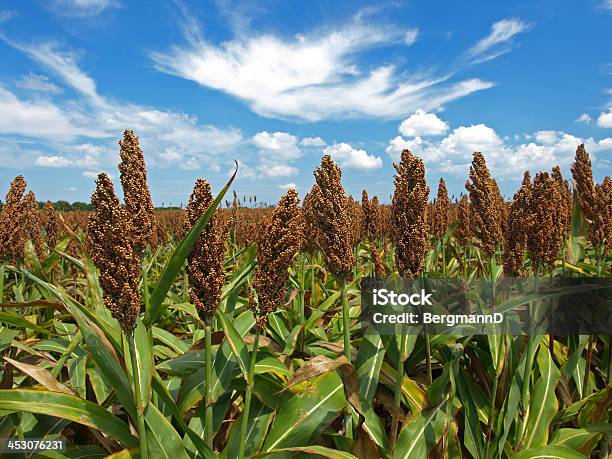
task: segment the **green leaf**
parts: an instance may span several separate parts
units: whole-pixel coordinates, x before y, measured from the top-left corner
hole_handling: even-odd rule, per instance
[[[230,179],[211,204],[207,210],[200,218],[186,236],[180,241],[171,257],[168,260],[156,286],[151,295],[150,302],[150,314],[145,320],[148,326],[154,324],[160,317],[164,309],[163,304],[167,294],[184,264],[192,248],[197,241],[200,235],[213,215],[237,174],[238,167],[236,164],[236,169]]]
[[[578,452],[571,449],[557,446],[540,446],[542,447],[528,449],[512,456],[512,459],[534,459],[538,458],[547,459],[586,459],[586,456]]]
[[[147,442],[149,450],[156,457],[160,457],[170,459],[188,459],[189,457],[185,450],[182,439],[168,420],[163,415],[154,404],[149,404],[145,412],[145,421],[147,425]]]
[[[524,449],[547,444],[549,427],[552,420],[557,412],[558,406],[558,401],[555,394],[555,388],[559,378],[560,372],[552,360],[548,348],[541,344],[537,359],[540,372],[540,376],[535,383],[523,445]]]
[[[457,386],[460,399],[464,409],[464,444],[472,456],[477,459],[481,458],[484,453],[484,447],[483,434],[480,426],[480,422],[476,404],[468,387],[465,380],[469,378],[465,371],[462,371],[457,378]]]
[[[16,314],[0,311],[0,322],[2,322],[16,326],[16,327],[29,329],[42,334],[50,334],[50,331],[35,324],[31,322]]]
[[[245,441],[246,446],[245,451],[245,456],[249,457],[254,454],[260,449],[262,445],[274,414],[271,409],[254,398],[250,410]],[[236,458],[239,454],[241,422],[241,416],[233,425],[229,435],[228,443],[223,452],[223,457],[230,459]]]
[[[347,403],[344,394],[344,384],[336,372],[326,374],[320,377],[304,383],[304,391],[296,394],[280,406],[264,445],[265,453],[276,449],[297,446],[308,446],[312,441],[328,423],[338,416]]]
[[[79,357],[75,357],[68,360],[68,370],[70,378],[72,389],[82,398],[86,398],[86,374],[87,356],[80,356]]]
[[[562,428],[555,432],[549,443],[551,445],[567,447],[576,450],[580,449],[585,444],[601,434],[612,435],[612,425],[607,423],[599,423],[580,428]]]
[[[372,329],[367,331],[362,340],[358,351],[356,363],[357,369],[357,375],[361,400],[363,406],[372,406],[378,384],[379,376],[385,353],[384,346],[379,334]]]
[[[223,312],[217,311],[216,315],[222,325],[226,340],[225,342],[229,345],[231,351],[237,361],[245,379],[248,379],[249,354],[244,342],[243,338],[238,332],[230,320]]]
[[[0,390],[0,410],[12,410],[58,417],[91,427],[110,436],[125,446],[132,446],[137,443],[137,439],[133,437],[127,425],[120,419],[97,404],[63,393],[23,389],[13,389],[11,390]]]
[[[446,405],[446,400],[431,409],[424,410],[403,429],[398,438],[397,443],[393,452],[393,458],[397,459],[422,458],[426,457],[429,450],[437,443],[445,424],[446,418],[445,413],[443,409]]]
[[[330,459],[357,459],[355,456],[349,453],[321,446],[314,445],[312,446],[297,447],[277,449],[258,454],[257,457],[265,457],[271,455],[277,455],[281,453],[305,453],[311,455],[321,456]],[[289,455],[287,457],[295,457],[295,454]]]
[[[150,400],[151,394],[151,382],[153,371],[153,358],[151,344],[149,340],[149,335],[142,321],[138,318],[134,333],[135,355],[138,368],[138,380],[134,382],[140,385],[140,399],[136,401],[138,413],[143,413]]]

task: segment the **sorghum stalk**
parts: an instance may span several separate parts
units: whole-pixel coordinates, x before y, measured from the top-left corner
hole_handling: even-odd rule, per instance
[[[391,214],[391,236],[396,245],[396,252],[395,263],[398,271],[402,277],[416,278],[423,273],[423,261],[426,255],[428,247],[428,201],[429,189],[425,180],[425,170],[423,162],[408,150],[403,150],[399,164],[393,164],[397,172],[394,178],[395,188],[392,200]],[[426,360],[428,380],[431,380],[431,365],[429,335],[426,330],[425,336],[426,350]],[[396,397],[394,406],[393,425],[397,425],[399,413],[401,398]],[[395,388],[401,385],[404,375],[403,366],[398,363]],[[402,334],[406,333],[403,325]],[[400,359],[404,359],[400,351]]]
[[[351,223],[349,212],[348,203],[341,180],[342,172],[329,155],[325,155],[322,159],[321,166],[317,167],[314,173],[318,188],[318,192],[313,203],[313,211],[319,230],[319,239],[330,270],[336,277],[340,284],[343,300],[343,330],[344,354],[351,363],[350,336],[350,324],[349,309],[344,305],[346,301],[346,280],[351,274],[354,263],[353,246],[353,240],[349,230]]]
[[[288,270],[291,265],[293,259],[302,245],[302,218],[298,207],[299,199],[297,193],[294,189],[290,189],[280,200],[263,232],[259,235],[257,259],[258,263],[253,282],[254,286],[249,295],[249,307],[253,310],[256,320],[256,331],[247,380],[247,388],[244,400],[244,408],[241,418],[239,459],[243,459],[246,443],[246,430],[249,416],[253,385],[254,371],[259,342],[259,337],[267,322],[269,314],[273,313],[283,303],[286,292],[286,284],[289,278]]]
[[[93,261],[100,272],[100,282],[103,292],[104,301],[113,316],[119,323],[129,342],[134,382],[134,399],[140,401],[139,370],[136,360],[134,341],[134,330],[141,307],[141,296],[139,288],[140,260],[132,245],[130,221],[126,211],[115,194],[112,182],[106,174],[102,173],[98,177],[95,190],[91,200],[95,210],[89,217],[88,232],[88,246]],[[143,413],[138,412],[136,420],[139,438],[141,457],[148,458],[146,438],[146,430]]]
[[[225,273],[223,267],[225,243],[227,236],[227,227],[221,220],[220,214],[216,211],[211,218],[200,235],[188,257],[187,274],[189,281],[189,290],[191,301],[198,311],[200,318],[204,322],[205,336],[205,413],[204,417],[206,444],[212,448],[213,444],[212,420],[213,412],[211,388],[212,374],[212,342],[211,338],[214,315],[219,305],[221,297],[221,291],[225,278]],[[185,213],[185,227],[190,228],[194,226],[208,209],[213,201],[209,183],[202,179],[197,179]]]

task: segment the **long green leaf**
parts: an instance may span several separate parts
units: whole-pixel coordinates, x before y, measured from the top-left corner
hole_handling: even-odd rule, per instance
[[[22,389],[14,389],[10,390],[0,390],[0,410],[13,410],[37,414],[48,415],[70,420],[74,422],[88,426],[106,434],[118,441],[125,446],[133,446],[138,442],[132,435],[127,425],[120,419],[97,404],[64,393]]]
[[[525,450],[513,456],[512,459],[586,459],[586,456],[576,451],[569,448],[554,446],[549,445]]]

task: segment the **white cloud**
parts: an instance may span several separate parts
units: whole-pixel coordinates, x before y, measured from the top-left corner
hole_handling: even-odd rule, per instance
[[[48,77],[44,75],[40,75],[32,73],[27,74],[22,76],[20,80],[16,84],[19,88],[28,90],[33,91],[41,92],[56,93],[61,92],[61,88],[56,85],[50,81]]]
[[[413,28],[415,29],[410,29],[404,33],[404,42],[407,46],[411,46],[412,45],[417,41],[419,30],[418,28]]]
[[[53,0],[51,6],[56,13],[69,16],[78,16],[82,17],[89,16],[95,16],[110,8],[117,7],[121,4],[116,0]]]
[[[410,137],[418,136],[437,135],[442,134],[448,130],[448,124],[432,113],[427,113],[419,108],[415,113],[402,122],[399,127],[399,131],[402,135]]]
[[[255,145],[267,159],[272,159],[293,160],[299,158],[301,154],[298,145],[298,140],[295,136],[285,132],[280,132],[268,133],[266,130],[253,135],[253,142]]]
[[[82,135],[94,137],[100,137],[102,133],[94,128],[80,127],[78,123],[79,113],[68,113],[52,102],[44,100],[21,100],[14,94],[0,85],[0,134],[12,134],[53,139],[67,139]]]
[[[586,123],[584,124],[588,124],[592,122],[592,117],[586,113],[582,113],[576,120],[576,121]]]
[[[525,32],[530,28],[530,25],[517,18],[502,19],[492,25],[490,34],[476,43],[473,47],[468,50],[467,55],[474,63],[482,62],[493,59],[509,51],[512,40],[517,34]]]
[[[301,35],[286,39],[269,34],[253,35],[243,33],[232,40],[218,45],[205,41],[193,25],[189,30],[189,42],[183,46],[177,46],[166,52],[153,53],[152,58],[158,70],[196,82],[202,86],[219,90],[246,102],[254,113],[265,116],[283,118],[295,118],[308,121],[343,118],[396,118],[404,116],[418,109],[434,110],[446,103],[474,92],[492,87],[492,83],[476,79],[450,81],[450,76],[435,76],[432,72],[411,75],[408,71],[398,72],[394,66],[386,65],[365,69],[358,66],[355,56],[369,48],[397,43],[401,38],[401,33],[389,27],[366,26],[358,22],[354,22],[340,29]]]
[[[278,188],[282,190],[295,189],[293,190],[297,189],[296,184],[292,182],[289,183],[281,185],[278,186]]]
[[[351,145],[343,142],[326,147],[323,151],[324,154],[328,154],[342,166],[340,167],[364,170],[372,170],[382,168],[382,158],[367,154],[365,150],[353,148]]]
[[[399,160],[402,151],[407,149],[414,152],[418,149],[423,145],[423,141],[421,137],[417,137],[410,139],[405,139],[400,136],[398,136],[393,139],[389,141],[389,145],[386,147],[385,152],[395,161]]]
[[[493,129],[481,123],[476,125],[466,126],[462,126],[453,130],[449,135],[440,142],[440,146],[443,152],[457,157],[463,159],[470,159],[473,152],[478,151],[489,154],[497,154],[504,151],[504,142]]]
[[[612,128],[612,111],[605,113],[601,113],[598,118],[597,121],[598,126],[604,128]]]
[[[602,0],[600,4],[600,7],[611,12],[612,12],[612,0]]]
[[[36,159],[34,164],[38,166],[44,167],[59,168],[63,168],[72,166],[73,162],[67,158],[63,156],[55,155],[50,156],[40,156]]]
[[[323,147],[327,145],[327,144],[321,137],[315,136],[317,137],[307,137],[302,139],[300,143],[302,146],[307,147]]]
[[[270,165],[263,165],[258,168],[261,173],[268,177],[274,177],[272,178],[281,177],[287,177],[295,175],[298,173],[298,169],[292,166],[285,164],[274,164]]]
[[[20,98],[0,85],[0,134],[30,136],[46,143],[51,150],[60,151],[77,166],[87,168],[109,167],[116,165],[118,148],[115,142],[126,128],[133,129],[141,138],[141,144],[147,156],[148,166],[171,167],[192,167],[196,164],[207,162],[212,169],[219,168],[219,155],[232,152],[245,143],[241,131],[232,127],[224,128],[201,124],[196,117],[180,112],[163,110],[123,101],[118,101],[98,93],[95,80],[81,69],[77,63],[75,53],[65,51],[52,43],[25,44],[12,41],[0,33],[0,39],[18,49],[56,75],[77,93],[78,98],[62,98],[61,102],[38,98],[30,100]],[[91,151],[92,147],[100,149],[97,153]]]

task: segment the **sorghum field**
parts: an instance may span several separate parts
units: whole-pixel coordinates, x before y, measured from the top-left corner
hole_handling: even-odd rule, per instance
[[[22,176],[13,179],[0,213],[0,371],[0,439],[66,438],[66,451],[39,453],[38,457],[187,458],[191,457],[464,458],[605,458],[611,450],[610,336],[414,335],[384,336],[360,333],[360,281],[367,276],[480,278],[499,284],[505,277],[560,276],[611,277],[612,179],[594,184],[588,152],[578,145],[571,177],[562,177],[559,167],[526,177],[511,202],[505,203],[481,153],[475,153],[464,196],[452,203],[442,179],[436,193],[426,185],[423,161],[406,150],[396,166],[392,204],[382,205],[365,191],[358,201],[345,195],[339,167],[326,155],[314,173],[317,182],[305,197],[290,189],[273,208],[248,208],[230,191],[234,176],[223,190],[211,190],[208,181],[197,180],[185,211],[154,210],[146,178],[145,160],[134,132],[126,131],[120,145],[119,182],[100,174],[92,200],[95,211],[59,213],[49,203],[41,209]],[[119,201],[113,185],[123,187],[124,203]]]

